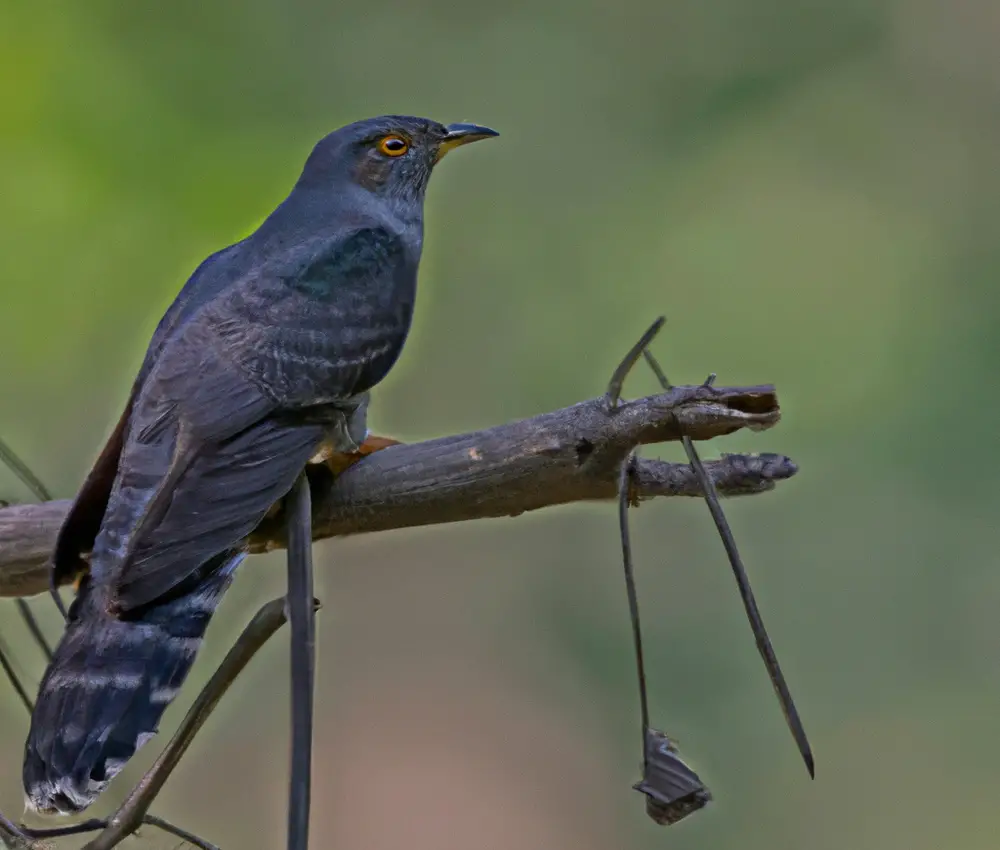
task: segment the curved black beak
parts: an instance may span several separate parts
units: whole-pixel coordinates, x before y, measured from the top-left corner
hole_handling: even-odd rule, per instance
[[[447,153],[457,147],[480,140],[498,136],[499,132],[487,127],[469,123],[454,123],[446,127],[447,133],[439,148],[437,159],[439,160]]]

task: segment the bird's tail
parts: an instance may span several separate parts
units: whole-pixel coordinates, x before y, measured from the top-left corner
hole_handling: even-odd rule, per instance
[[[176,695],[192,665],[210,619],[232,579],[232,574],[244,555],[230,552],[213,559],[169,596],[121,619],[105,612],[87,578],[82,582],[54,658],[41,682],[25,750],[23,777],[27,805],[36,812],[74,814],[88,807],[142,745],[156,733],[163,712]]]

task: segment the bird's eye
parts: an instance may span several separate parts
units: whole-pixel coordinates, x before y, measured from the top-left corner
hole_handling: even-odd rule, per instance
[[[403,137],[396,135],[390,135],[381,139],[378,144],[378,148],[381,153],[387,156],[396,157],[406,153],[409,148],[409,144]]]

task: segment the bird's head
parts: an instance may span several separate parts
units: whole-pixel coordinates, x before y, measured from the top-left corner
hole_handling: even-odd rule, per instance
[[[350,124],[329,134],[316,145],[304,168],[299,184],[315,188],[335,189],[347,180],[376,194],[391,198],[421,200],[424,195],[433,168],[450,150],[468,143],[499,135],[496,131],[479,125],[464,123],[444,125],[429,119],[405,116],[384,116]]]

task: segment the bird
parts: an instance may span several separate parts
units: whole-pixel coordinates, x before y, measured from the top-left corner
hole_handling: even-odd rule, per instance
[[[443,124],[424,118],[389,114],[340,127],[316,143],[290,193],[251,235],[209,256],[194,271],[155,329],[122,415],[78,493],[60,531],[52,558],[52,581],[77,587],[62,636],[40,683],[25,747],[22,776],[27,808],[39,814],[70,815],[85,810],[152,736],[188,675],[211,618],[246,555],[244,539],[288,492],[311,459],[363,454],[380,446],[366,428],[369,394],[397,362],[413,321],[427,184],[436,165],[452,149],[499,134],[476,123]]]

